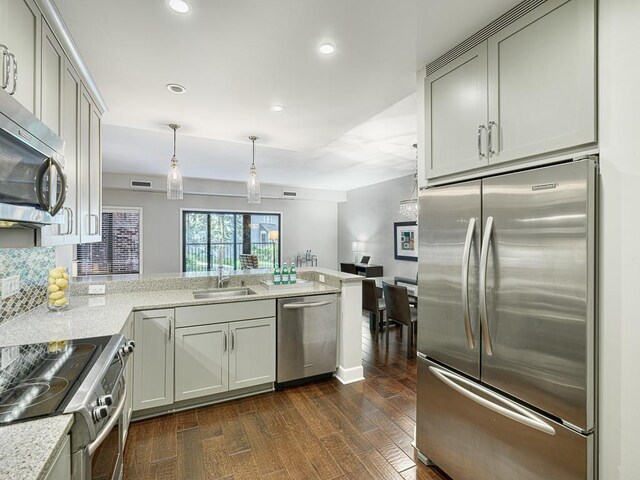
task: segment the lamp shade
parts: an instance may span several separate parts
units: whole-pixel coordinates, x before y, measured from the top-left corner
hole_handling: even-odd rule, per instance
[[[362,243],[357,241],[353,241],[355,242],[352,242],[352,251],[356,253],[362,251]]]

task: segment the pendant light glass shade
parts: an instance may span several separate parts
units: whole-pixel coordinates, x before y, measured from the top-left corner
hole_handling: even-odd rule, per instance
[[[414,179],[412,192],[410,198],[405,200],[400,201],[399,213],[404,216],[412,220],[417,221],[418,217],[418,196],[417,173],[417,143],[412,146],[416,149],[416,170],[414,174]]]
[[[176,124],[170,124],[169,127],[173,129],[174,137],[174,153],[171,161],[171,165],[167,177],[167,199],[172,200],[179,200],[183,199],[183,183],[182,176],[178,167],[178,161],[176,155],[176,130],[181,127]]]
[[[251,136],[248,138],[252,141],[253,155],[252,160],[252,164],[250,168],[249,177],[247,181],[247,195],[248,203],[261,203],[261,195],[260,182],[258,177],[257,170],[255,164],[255,141],[259,138],[255,136]]]

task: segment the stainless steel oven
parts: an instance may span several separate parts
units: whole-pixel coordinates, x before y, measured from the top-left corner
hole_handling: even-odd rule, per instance
[[[64,216],[68,211],[63,209],[67,188],[67,181],[64,169],[63,149],[64,143],[60,138],[14,99],[5,92],[0,91],[0,226],[6,227],[15,226],[35,227],[53,223],[61,223],[65,221]]]
[[[72,480],[118,480],[122,477],[123,465],[124,437],[121,432],[125,425],[127,390],[125,372],[127,358],[133,351],[133,342],[127,341],[120,335],[115,335],[105,348],[103,353],[82,383],[64,413],[75,413],[75,420],[71,430]]]

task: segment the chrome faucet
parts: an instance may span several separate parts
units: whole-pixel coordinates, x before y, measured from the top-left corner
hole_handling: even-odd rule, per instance
[[[217,288],[222,288],[224,287],[226,282],[231,278],[229,277],[223,277],[222,273],[224,268],[221,264],[216,268],[218,268],[217,281]]]

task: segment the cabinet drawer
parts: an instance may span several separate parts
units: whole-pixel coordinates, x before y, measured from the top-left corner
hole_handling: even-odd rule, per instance
[[[232,322],[232,321],[271,317],[275,317],[275,300],[259,300],[257,301],[252,301],[193,306],[178,308],[176,310],[176,328],[210,324]]]

